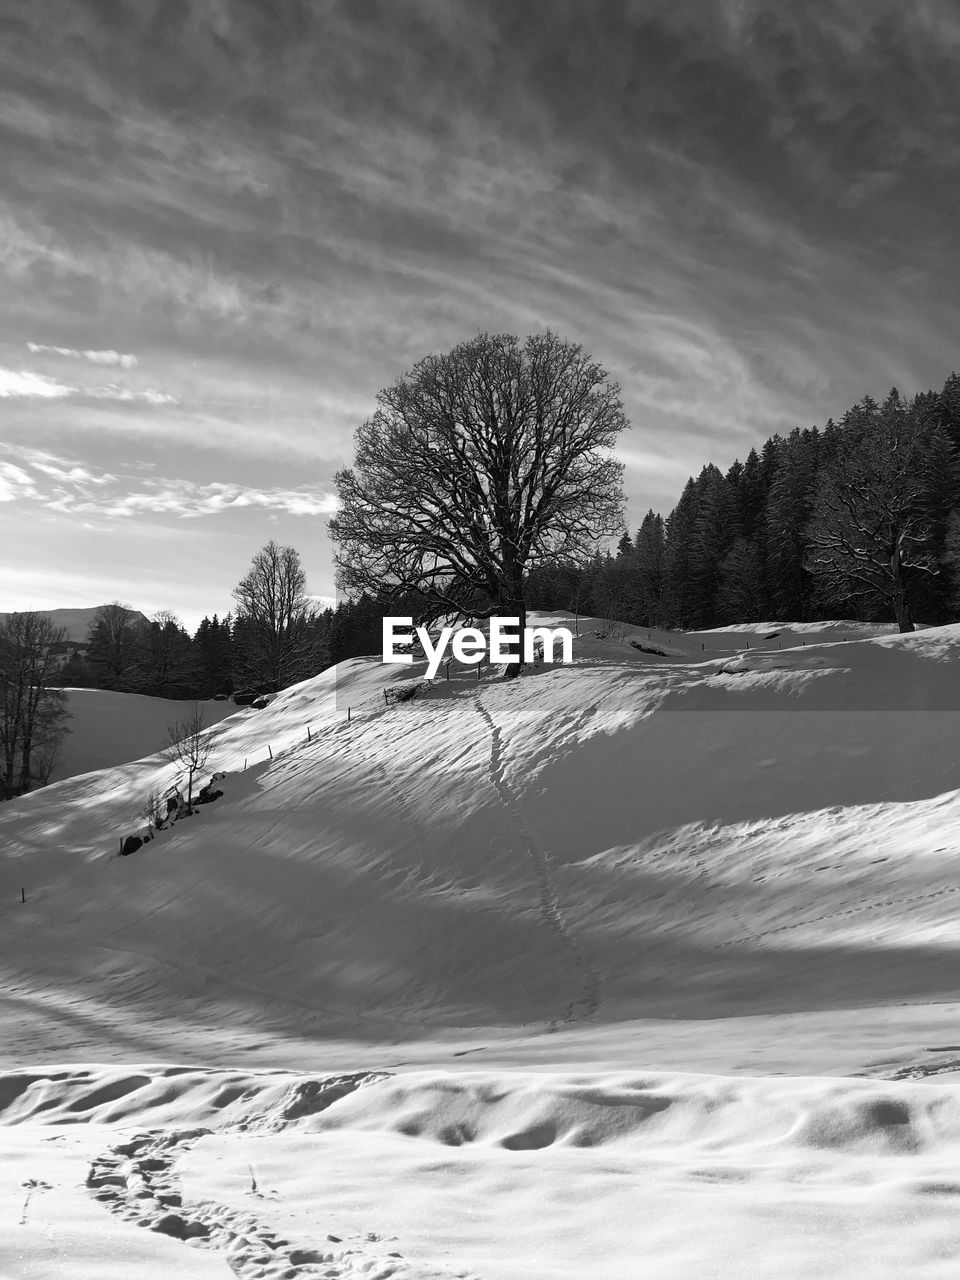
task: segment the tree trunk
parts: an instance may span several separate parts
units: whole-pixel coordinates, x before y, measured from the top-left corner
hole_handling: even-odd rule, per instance
[[[891,559],[891,567],[894,579],[894,589],[893,602],[895,617],[900,633],[909,633],[915,630],[911,617],[903,571],[898,552],[895,550]]]
[[[32,732],[32,724],[25,727],[21,742],[20,763],[20,775],[18,791],[19,796],[29,793],[31,783],[32,749],[33,745]]]
[[[900,592],[894,600],[894,608],[896,620],[900,633],[907,633],[915,631],[915,627],[910,616],[909,606],[904,593]]]
[[[12,678],[4,693],[3,713],[4,717],[3,736],[4,744],[3,777],[3,798],[8,799],[12,798],[17,794],[15,780],[17,751],[22,738],[23,686],[22,677],[18,676],[15,682]]]
[[[517,617],[519,626],[517,663],[507,663],[503,679],[515,679],[521,674],[523,659],[524,631],[526,627],[526,610],[524,598],[522,570],[518,566],[511,564],[507,568],[500,594],[501,617]]]
[[[27,794],[31,786],[32,758],[38,708],[42,697],[42,690],[45,684],[46,671],[32,670],[31,677],[36,683],[28,686],[24,709],[21,736],[19,795]]]

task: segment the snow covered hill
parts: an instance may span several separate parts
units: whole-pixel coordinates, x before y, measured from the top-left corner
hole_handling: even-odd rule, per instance
[[[65,692],[70,718],[67,722],[68,731],[51,776],[54,782],[84,773],[97,771],[134,760],[163,749],[167,742],[171,725],[187,720],[197,703],[96,689],[66,688]],[[238,710],[231,701],[211,700],[200,703],[206,724],[213,725]]]
[[[227,772],[224,797],[124,859],[114,856],[151,786],[169,786],[173,772],[154,755],[68,779],[0,808],[0,994],[8,1119],[29,1125],[75,1117],[123,1127],[202,1126],[218,1134],[173,1140],[191,1198],[221,1205],[207,1233],[228,1232],[256,1259],[263,1231],[321,1230],[316,1203],[383,1236],[408,1234],[420,1271],[362,1243],[298,1265],[331,1275],[740,1276],[738,1238],[759,1250],[758,1276],[941,1276],[960,1239],[952,1217],[950,1163],[960,1155],[960,1046],[957,1039],[960,881],[960,624],[902,636],[839,625],[765,638],[748,629],[697,635],[639,631],[599,640],[592,623],[544,615],[537,622],[580,626],[575,662],[499,683],[491,670],[454,670],[411,702],[387,705],[383,689],[422,671],[358,658],[218,723],[210,769]],[[838,1256],[855,1198],[871,1241]],[[331,1098],[324,1072],[365,1079]],[[83,1060],[145,1067],[32,1069]],[[326,1120],[306,1133],[292,1120],[321,1111]],[[94,1136],[76,1136],[77,1152],[93,1160]],[[25,1177],[39,1137],[15,1166]],[[257,1219],[246,1235],[235,1226],[244,1211]]]

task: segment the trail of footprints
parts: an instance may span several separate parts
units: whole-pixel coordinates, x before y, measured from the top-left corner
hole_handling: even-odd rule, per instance
[[[901,906],[931,900],[944,896],[960,892],[960,886],[946,886],[935,891],[903,897],[895,897],[872,902],[862,902],[851,907],[794,922],[752,934],[744,935],[718,944],[718,950],[784,933],[828,920],[846,917],[886,907]]]
[[[570,933],[560,905],[549,853],[540,846],[525,820],[516,797],[504,778],[503,744],[500,728],[478,698],[475,704],[478,712],[491,732],[491,750],[488,770],[491,782],[505,808],[513,819],[532,864],[537,879],[541,918],[549,929],[553,930],[583,976],[582,994],[571,1002],[557,1025],[566,1025],[592,1016],[600,1008],[603,976],[587,959]]]
[[[103,1207],[129,1223],[182,1240],[188,1246],[220,1252],[233,1274],[243,1280],[394,1280],[477,1280],[466,1273],[413,1266],[396,1250],[384,1251],[384,1244],[375,1233],[343,1239],[329,1235],[321,1246],[296,1244],[259,1222],[255,1216],[209,1201],[184,1202],[174,1162],[199,1139],[212,1133],[208,1128],[143,1133],[113,1146],[91,1163],[86,1186]]]

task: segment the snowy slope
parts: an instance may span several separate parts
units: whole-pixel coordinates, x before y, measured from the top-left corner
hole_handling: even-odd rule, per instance
[[[246,1034],[411,1036],[421,1028],[501,1025],[559,1027],[590,1019],[770,1013],[954,996],[954,862],[960,758],[956,671],[960,626],[911,635],[826,645],[759,656],[651,666],[628,644],[583,639],[575,666],[546,668],[510,685],[464,671],[409,705],[384,707],[382,687],[417,671],[358,659],[284,692],[263,712],[244,710],[218,724],[211,768],[228,772],[225,799],[162,835],[136,859],[110,860],[123,834],[139,825],[138,807],[150,785],[169,786],[174,772],[154,757],[74,778],[3,807],[2,918],[9,981],[36,999],[6,1051],[8,1061],[53,1050],[61,1035],[50,1001],[96,1010],[84,1051],[104,1042],[103,1018],[148,1028],[203,1006],[203,1033],[226,1054],[237,1027]]]
[[[112,857],[150,785],[169,785],[172,770],[153,756],[64,781],[0,809],[0,997],[4,1027],[0,1105],[19,1126],[78,1119],[124,1130],[200,1126],[216,1133],[170,1139],[184,1198],[216,1207],[204,1221],[216,1242],[240,1241],[240,1274],[286,1274],[296,1241],[307,1240],[319,1274],[528,1276],[948,1276],[960,1244],[954,1212],[960,1139],[958,1011],[960,790],[960,625],[898,635],[817,639],[787,648],[717,634],[707,654],[696,636],[635,630],[604,640],[582,619],[575,663],[499,683],[491,671],[456,671],[409,704],[385,706],[383,687],[421,672],[358,658],[217,725],[211,769],[226,770],[225,796],[126,859]],[[96,1168],[114,1221],[141,1211],[115,1185],[105,1136]],[[389,1073],[329,1097],[324,1073]],[[293,1242],[268,1271],[258,1262],[271,1231]],[[174,1165],[152,1138],[142,1148],[167,1179]],[[18,1063],[118,1063],[16,1071]],[[30,1151],[43,1169],[40,1129]]]
[[[102,690],[69,688],[64,690],[70,715],[67,725],[68,731],[51,778],[56,782],[78,774],[100,770],[145,756],[163,748],[167,744],[169,727],[188,718],[197,703]],[[201,701],[205,722],[211,725],[238,711],[232,701]]]

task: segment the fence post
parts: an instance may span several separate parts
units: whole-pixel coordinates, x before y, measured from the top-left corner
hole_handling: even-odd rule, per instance
[[[477,677],[479,683],[481,678],[480,670],[480,666],[478,663],[477,668]]]
[[[307,737],[309,743],[311,740],[311,732],[309,724],[307,727]]]
[[[450,673],[450,664],[449,659],[446,665],[446,679],[449,683],[450,676],[449,671]]]
[[[25,891],[23,887],[21,889],[21,903],[25,903]]]
[[[349,724],[351,717],[351,708],[352,707],[348,706],[348,714],[347,719]]]
[[[247,768],[248,758],[245,758],[244,765],[244,770],[245,772]]]
[[[269,743],[268,748],[269,756],[272,761],[273,758],[272,747]]]
[[[386,689],[383,689],[383,694],[385,702],[385,705],[389,705],[389,701]]]

